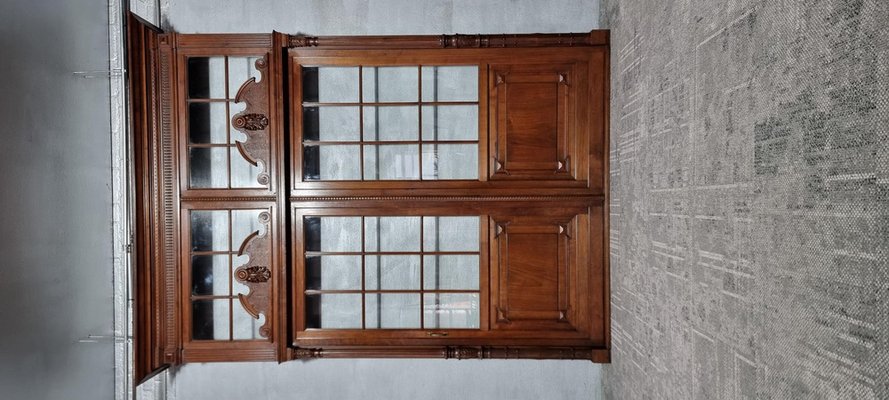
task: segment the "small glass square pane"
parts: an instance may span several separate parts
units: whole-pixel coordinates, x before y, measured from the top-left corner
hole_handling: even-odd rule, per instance
[[[363,79],[363,102],[414,102],[418,101],[418,76],[419,72],[416,66],[408,67],[362,67]]]
[[[233,251],[237,251],[252,233],[257,232],[261,235],[266,232],[266,225],[260,219],[260,213],[269,210],[263,209],[237,209],[231,211],[232,215],[232,225]]]
[[[423,144],[423,180],[474,180],[478,179],[478,148],[476,144]]]
[[[307,256],[305,262],[305,284],[307,290],[361,290],[361,256],[339,255],[329,255],[327,256]]]
[[[479,286],[479,255],[426,255],[424,258],[424,289],[429,290],[478,290]]]
[[[225,77],[225,57],[189,57],[187,64],[188,93],[190,98],[195,99],[224,99],[226,82]]]
[[[266,317],[264,314],[260,314],[258,319],[253,318],[243,307],[238,300],[233,300],[234,303],[232,313],[233,320],[232,335],[234,340],[256,340],[263,339],[259,332],[260,328],[265,322]]]
[[[255,63],[260,57],[230,57],[228,59],[229,65],[228,69],[229,77],[229,98],[234,99],[242,86],[251,78],[255,78],[258,83],[261,79],[261,73],[255,68]]]
[[[191,188],[228,188],[228,147],[191,147],[189,150],[189,183]]]
[[[359,94],[358,84],[359,86],[358,67],[302,67],[302,80],[303,102],[310,102],[335,103],[357,103]]]
[[[417,106],[366,106],[363,111],[364,137],[364,141],[417,141],[419,137],[419,110]]]
[[[193,210],[190,214],[190,222],[192,251],[229,251],[229,223],[227,211],[211,210]]]
[[[365,294],[366,307],[365,311],[366,327],[369,329],[416,329],[420,328],[420,295],[409,293],[385,293],[381,294]]]
[[[188,104],[189,137],[190,143],[226,143],[228,139],[227,136],[227,125],[226,102],[192,102]]]
[[[230,282],[230,268],[228,255],[200,255],[192,257],[191,268],[192,295],[210,295],[229,296]]]
[[[230,299],[214,299],[212,300],[196,300],[192,302],[192,338],[195,340],[230,340]]]
[[[362,319],[361,315],[362,305],[362,294],[314,294],[305,296],[306,304],[306,327],[310,329],[360,329],[362,326]]]
[[[370,252],[419,251],[420,245],[420,229],[421,217],[403,217],[365,217],[365,251]]]
[[[367,255],[365,258],[365,286],[367,290],[419,290],[420,286],[420,255]]]
[[[306,251],[339,252],[361,252],[361,217],[304,217],[304,223],[305,245]]]
[[[332,106],[316,107],[303,107],[303,141],[358,141],[360,138],[360,133],[359,108],[352,106]]]
[[[364,145],[364,180],[419,180],[419,146],[415,145]]]
[[[304,180],[308,181],[361,180],[360,152],[360,147],[356,145],[306,145],[304,148]]]
[[[424,328],[429,329],[479,329],[479,295],[476,293],[425,293],[424,298]]]
[[[241,153],[236,146],[230,148],[231,172],[231,184],[232,188],[263,188],[268,186],[259,183],[259,175],[263,170],[260,164],[255,165],[249,162]]]
[[[424,242],[423,247],[425,251],[462,251],[475,252],[479,251],[479,228],[480,218],[476,216],[423,216],[424,232]]]
[[[233,253],[232,258],[232,276],[234,276],[234,271],[238,268],[246,265],[250,261],[250,257],[247,254],[239,256]],[[236,279],[232,277],[232,295],[237,296],[238,294],[242,294],[247,295],[250,291],[249,287],[241,283]]]
[[[478,101],[478,66],[426,66],[422,68],[422,98],[424,102],[445,101]]]
[[[478,140],[478,105],[451,105],[447,106],[422,106],[422,133],[424,141]]]

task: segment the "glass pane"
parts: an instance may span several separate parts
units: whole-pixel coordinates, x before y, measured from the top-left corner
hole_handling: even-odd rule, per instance
[[[232,279],[232,292],[233,296],[237,296],[238,294],[242,294],[247,295],[250,291],[249,287],[241,283],[236,279]],[[237,256],[236,254],[232,254],[232,274],[238,268],[245,265],[249,262],[249,256],[247,255]]]
[[[478,140],[478,105],[461,105],[457,106],[422,106],[422,128],[423,140],[428,141],[473,140]]]
[[[361,256],[307,256],[306,261],[305,273],[306,279],[306,290],[361,290]]]
[[[227,136],[227,127],[226,102],[193,102],[188,104],[189,136],[190,143],[226,143],[228,139]]]
[[[306,251],[341,252],[361,252],[361,217],[304,217],[305,245]]]
[[[369,255],[365,257],[365,285],[367,290],[419,290],[420,274],[420,255]]]
[[[229,251],[229,230],[228,211],[223,211],[193,210],[190,214],[192,251]]]
[[[423,180],[470,179],[474,180],[478,178],[478,149],[476,144],[425,144],[423,147]]]
[[[239,300],[235,299],[233,309],[233,320],[232,335],[234,340],[250,340],[263,339],[259,332],[260,327],[265,323],[265,314],[260,314],[259,319],[255,319],[245,311]]]
[[[358,87],[359,83],[358,72],[358,67],[302,67],[303,99],[304,102],[335,102],[339,103],[344,102],[349,102],[354,103],[358,102],[359,91]]]
[[[419,154],[417,145],[364,145],[364,180],[419,180]]]
[[[360,148],[356,145],[312,145],[304,147],[304,179],[308,181],[311,180],[360,180],[361,173],[360,166]]]
[[[189,98],[196,99],[205,99],[209,98],[218,99],[225,99],[225,57],[188,57],[188,88]]]
[[[478,66],[427,66],[422,68],[423,89],[422,98],[424,102],[441,101],[478,101]]]
[[[230,299],[215,299],[213,300],[197,300],[192,302],[192,338],[195,340],[230,340],[230,326],[229,322],[230,310]]]
[[[189,179],[190,187],[195,188],[228,188],[227,155],[228,147],[197,148],[193,147],[189,149],[189,170],[190,174]]]
[[[361,299],[361,294],[317,294],[317,295],[306,295],[306,327],[317,329],[360,329],[362,325],[361,310],[362,310]]]
[[[229,102],[229,113],[230,117],[227,122],[230,126],[229,131],[229,143],[234,144],[237,142],[245,142],[247,138],[246,134],[236,129],[232,123],[232,119],[236,114],[245,110],[246,108],[246,102]]]
[[[261,74],[255,67],[255,63],[260,57],[228,57],[229,67],[229,98],[234,99],[236,96],[238,91],[243,84],[252,77],[255,77],[258,83],[261,79]]]
[[[365,295],[366,308],[366,325],[367,329],[384,328],[401,329],[420,328],[420,294],[399,293],[397,294],[369,294]]]
[[[359,112],[359,108],[350,106],[328,106],[324,107],[303,107],[303,140],[310,141],[358,141],[360,137]]]
[[[362,69],[363,73],[363,102],[414,102],[418,101],[418,69],[415,65],[411,67],[365,67]]]
[[[381,141],[418,141],[419,121],[418,107],[414,106],[369,106],[364,108],[363,122],[364,124],[364,141],[371,141],[377,140]]]
[[[252,210],[232,210],[232,225],[233,251],[237,251],[248,236],[257,231],[261,234],[265,233],[266,227],[259,219],[260,213],[268,210],[260,209]]]
[[[234,188],[261,188],[266,187],[258,182],[258,177],[262,170],[261,164],[253,165],[244,158],[236,147],[230,147],[231,173],[231,186]]]
[[[230,271],[229,260],[229,255],[201,255],[192,257],[191,271],[192,269],[192,295],[218,295],[229,296]]]
[[[420,245],[420,221],[421,217],[365,217],[365,251],[369,252],[384,251],[382,252],[399,251],[419,251]]]
[[[428,329],[445,328],[449,328],[458,329],[462,328],[469,329],[475,329],[479,328],[479,296],[477,293],[426,293],[424,296],[424,327]]]
[[[425,251],[464,251],[475,252],[479,251],[479,224],[480,218],[476,216],[427,216],[423,218],[424,230],[424,244],[423,246]]]
[[[479,286],[479,255],[428,255],[424,257],[424,289],[429,290],[478,290]]]

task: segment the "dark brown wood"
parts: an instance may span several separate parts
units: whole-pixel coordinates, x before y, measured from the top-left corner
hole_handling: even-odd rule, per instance
[[[294,48],[307,47],[365,49],[409,49],[484,48],[561,47],[574,47],[608,45],[606,31],[593,31],[588,33],[525,34],[485,34],[463,35],[459,34],[447,35],[383,36],[315,36],[289,35],[288,47]]]
[[[385,36],[298,36],[282,34],[163,34],[141,27],[128,36],[137,195],[136,377],[143,377],[163,366],[191,362],[310,359],[315,358],[380,357],[586,359],[601,363],[610,361],[608,234],[608,147],[609,45],[607,31],[573,34]],[[303,180],[302,66],[470,65],[478,67],[478,101],[454,102],[412,102],[407,105],[454,104],[478,107],[478,139],[463,142],[478,145],[478,179],[458,181],[358,181],[324,182]],[[306,328],[303,217],[309,215],[473,215],[481,217],[479,252],[479,329],[338,330]],[[245,81],[235,100],[247,102],[247,109],[231,117],[229,129],[241,130],[249,139],[236,145],[242,157],[264,169],[259,178],[265,189],[203,189],[188,187],[188,149],[228,147],[224,144],[188,144],[188,107],[191,102],[225,102],[231,99],[187,99],[188,57],[219,57],[260,56],[261,81]],[[217,254],[190,251],[190,210],[232,210],[265,209],[266,235],[250,235],[235,253],[251,255],[245,264],[231,266],[232,279],[249,286],[249,294],[238,296],[191,295],[191,254]],[[264,340],[192,340],[192,299],[227,299],[253,316],[265,315]]]

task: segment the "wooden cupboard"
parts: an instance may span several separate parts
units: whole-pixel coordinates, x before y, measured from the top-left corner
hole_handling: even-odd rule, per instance
[[[281,34],[183,34],[157,31],[131,16],[128,29],[130,99],[135,154],[133,179],[136,195],[136,375],[140,380],[167,366],[190,362],[362,357],[519,358],[609,360],[608,219],[608,32],[573,34],[318,37]]]

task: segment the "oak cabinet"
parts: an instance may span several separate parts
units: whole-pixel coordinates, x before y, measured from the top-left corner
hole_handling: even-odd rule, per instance
[[[141,379],[166,366],[190,362],[356,357],[524,358],[589,359],[601,363],[609,360],[607,225],[607,158],[608,36],[606,30],[582,34],[311,37],[280,34],[182,34],[152,30],[132,16],[129,26],[129,62],[135,153],[137,267],[136,274],[137,376]]]

